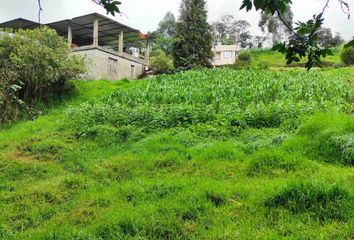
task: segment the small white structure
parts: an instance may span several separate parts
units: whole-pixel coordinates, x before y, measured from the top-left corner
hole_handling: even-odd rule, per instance
[[[217,45],[219,46],[215,46],[212,50],[214,54],[213,62],[213,66],[222,66],[227,65],[234,64],[236,60],[236,54],[237,46],[235,45]]]

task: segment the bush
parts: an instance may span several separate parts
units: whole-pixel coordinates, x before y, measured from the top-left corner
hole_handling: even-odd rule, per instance
[[[345,64],[350,65],[354,64],[354,48],[352,47],[346,47],[348,48],[343,48],[340,54],[341,59]]]
[[[251,58],[251,53],[246,51],[242,52],[240,52],[238,56],[238,61],[246,62],[251,63],[252,59]]]
[[[0,117],[0,122],[10,121],[18,118],[24,113],[28,114],[29,107],[33,106],[37,102],[47,96],[54,93],[60,93],[64,86],[65,82],[69,79],[76,77],[85,70],[83,59],[75,56],[69,56],[66,42],[53,30],[46,27],[42,27],[34,30],[20,30],[14,33],[5,33],[1,35],[0,40],[0,108],[2,113]]]
[[[174,69],[173,62],[172,58],[165,54],[161,49],[156,49],[158,50],[153,51],[151,55],[150,61],[150,65],[153,70],[155,74],[167,73],[173,70]]]
[[[249,68],[251,65],[251,56],[250,52],[245,51],[238,53],[238,57],[234,65],[231,66],[231,68],[238,69]]]

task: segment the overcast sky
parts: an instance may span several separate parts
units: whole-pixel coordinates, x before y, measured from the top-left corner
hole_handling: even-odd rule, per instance
[[[159,22],[163,17],[167,11],[172,11],[177,17],[179,9],[180,0],[121,0],[124,4],[120,7],[124,15],[113,17],[118,21],[139,29],[143,32],[152,31],[156,29]],[[105,11],[90,0],[42,0],[43,9],[42,16],[42,23],[46,23],[71,18],[90,13],[97,12],[105,14]],[[248,13],[239,10],[242,0],[207,0],[207,7],[209,11],[209,21],[214,21],[224,14],[232,14],[238,19],[244,19],[250,22],[252,26],[251,31],[254,35],[261,33],[257,25],[260,13],[253,11]],[[36,21],[38,12],[37,0],[0,0],[0,22],[2,22],[20,17]],[[330,27],[333,32],[339,32],[345,39],[349,40],[354,34],[354,18],[349,19],[342,13],[337,0],[332,0],[329,7],[325,13],[325,27]],[[294,13],[294,21],[300,20],[304,21],[308,19],[315,13],[320,12],[324,4],[325,0],[293,0],[294,3],[292,8]],[[354,10],[354,0],[348,0],[353,12]]]

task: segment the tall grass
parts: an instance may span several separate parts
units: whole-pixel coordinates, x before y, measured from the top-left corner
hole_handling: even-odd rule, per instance
[[[103,99],[74,108],[68,110],[67,114],[73,127],[83,134],[87,134],[87,130],[96,125],[107,124],[114,127],[133,126],[146,130],[170,128],[178,126],[187,126],[199,124],[203,124],[228,126],[229,129],[240,128],[247,126],[259,128],[266,127],[278,127],[285,121],[291,121],[304,114],[308,114],[318,111],[350,111],[351,90],[348,81],[338,71],[336,76],[328,77],[327,73],[314,71],[310,73],[303,71],[274,72],[270,71],[234,71],[225,69],[215,71],[209,70],[185,72],[169,76],[161,75],[143,82],[127,89],[119,89]]]

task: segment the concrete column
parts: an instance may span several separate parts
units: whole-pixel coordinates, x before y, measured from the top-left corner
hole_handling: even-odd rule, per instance
[[[146,50],[145,55],[145,60],[148,65],[149,65],[150,53],[150,45],[147,41],[146,49],[145,52]]]
[[[98,47],[98,36],[99,20],[97,19],[94,20],[93,36],[93,47]]]
[[[122,30],[119,35],[119,39],[118,50],[119,55],[123,56],[121,55],[123,55],[124,41],[123,42],[124,34]]]
[[[72,41],[72,27],[70,22],[68,26],[68,30],[67,41],[69,51],[71,49]]]

